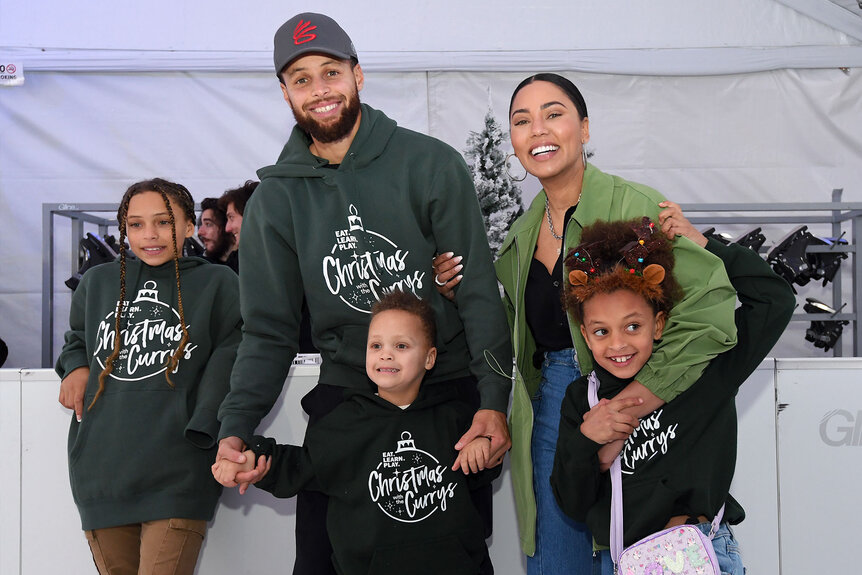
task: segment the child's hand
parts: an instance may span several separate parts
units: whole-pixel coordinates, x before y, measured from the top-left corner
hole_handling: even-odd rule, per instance
[[[236,479],[237,474],[241,472],[254,470],[254,454],[250,449],[243,453],[246,457],[246,463],[235,463],[226,459],[219,460],[211,467],[214,478],[222,485],[226,487],[236,487],[238,483]]]
[[[602,399],[588,412],[584,416],[584,420],[580,427],[581,433],[588,438],[597,443],[606,444],[616,440],[626,440],[639,424],[639,420],[635,417],[622,412],[622,410],[639,405],[644,401],[640,398],[633,397],[620,399]]]
[[[683,236],[687,237],[702,247],[707,246],[707,239],[701,232],[697,230],[683,214],[679,205],[670,201],[665,201],[658,203],[659,207],[664,208],[659,214],[659,222],[662,231],[671,241],[677,236]]]
[[[453,467],[453,471],[457,471],[460,468],[466,476],[471,473],[477,473],[487,468],[490,455],[491,442],[489,437],[483,436],[479,436],[466,445],[460,452]]]
[[[244,471],[237,474],[235,481],[240,485],[239,492],[241,495],[245,493],[250,485],[256,483],[265,477],[271,468],[272,460],[272,456],[268,457],[261,455],[258,459],[256,466],[249,471]],[[246,460],[253,462],[255,457],[251,453]]]
[[[59,397],[59,402],[65,407],[74,410],[78,422],[82,421],[83,407],[83,400],[88,379],[90,372],[90,368],[86,366],[82,366],[70,372],[66,376],[61,382]]]

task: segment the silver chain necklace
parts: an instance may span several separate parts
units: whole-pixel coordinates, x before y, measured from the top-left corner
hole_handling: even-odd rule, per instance
[[[563,236],[556,233],[552,220],[550,212],[549,203],[547,196],[546,197],[546,213],[549,229],[553,237],[557,240],[563,240]]]

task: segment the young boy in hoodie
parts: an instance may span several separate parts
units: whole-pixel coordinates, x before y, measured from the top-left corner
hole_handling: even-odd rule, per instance
[[[373,306],[366,348],[366,371],[378,391],[349,390],[347,399],[307,432],[304,446],[278,445],[271,439],[255,436],[243,465],[222,459],[212,467],[215,478],[231,488],[237,473],[255,468],[263,476],[255,485],[280,497],[292,497],[301,489],[315,489],[329,496],[327,528],[334,549],[332,559],[337,572],[344,575],[393,573],[475,575],[488,559],[483,522],[471,498],[470,491],[489,483],[500,474],[500,465],[487,470],[491,440],[478,436],[461,451],[463,474],[450,468],[457,454],[453,446],[470,425],[475,410],[459,398],[458,390],[450,385],[421,386],[425,373],[435,365],[437,352],[434,313],[430,305],[412,295],[395,290]]]

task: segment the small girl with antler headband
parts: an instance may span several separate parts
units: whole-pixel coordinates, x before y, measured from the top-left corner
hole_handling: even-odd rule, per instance
[[[679,213],[680,232],[722,259],[741,304],[735,316],[739,339],[736,347],[714,358],[697,382],[674,400],[640,420],[621,412],[640,400],[615,398],[648,360],[682,291],[674,278],[674,259],[670,242],[648,218],[626,222],[599,222],[582,230],[581,244],[566,257],[569,284],[564,295],[564,305],[576,319],[595,360],[599,402],[591,410],[588,400],[588,374],[569,385],[562,405],[560,431],[551,483],[559,506],[573,519],[586,522],[592,532],[602,573],[614,573],[609,551],[611,502],[611,482],[607,469],[617,452],[606,447],[615,441],[626,440],[619,455],[622,472],[624,543],[627,547],[655,531],[685,523],[695,524],[707,534],[719,509],[725,505],[724,518],[712,542],[722,573],[743,574],[743,567],[730,526],[743,520],[744,509],[728,494],[735,467],[737,423],[735,401],[737,390],[773,347],[789,321],[796,301],[790,288],[754,250],[708,241]]]

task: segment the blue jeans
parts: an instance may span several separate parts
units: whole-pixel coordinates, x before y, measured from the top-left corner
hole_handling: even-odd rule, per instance
[[[745,571],[739,551],[738,543],[728,523],[722,522],[712,541],[714,550],[722,575],[744,575]],[[701,523],[696,526],[704,533],[708,535],[711,527],[711,523]]]
[[[592,554],[592,537],[585,524],[576,522],[564,514],[557,505],[550,485],[550,481],[559,430],[561,404],[569,384],[581,376],[573,348],[546,353],[542,368],[542,378],[537,396],[533,400],[534,419],[531,450],[533,466],[533,478],[537,507],[536,550],[533,557],[527,557],[527,575],[587,575],[591,574]]]
[[[726,522],[722,522],[712,541],[715,554],[722,575],[745,575],[745,570],[738,549],[738,544],[730,527]],[[614,575],[613,563],[608,549],[595,554],[593,575]],[[711,527],[711,523],[702,523],[697,526],[704,534],[708,535]]]

